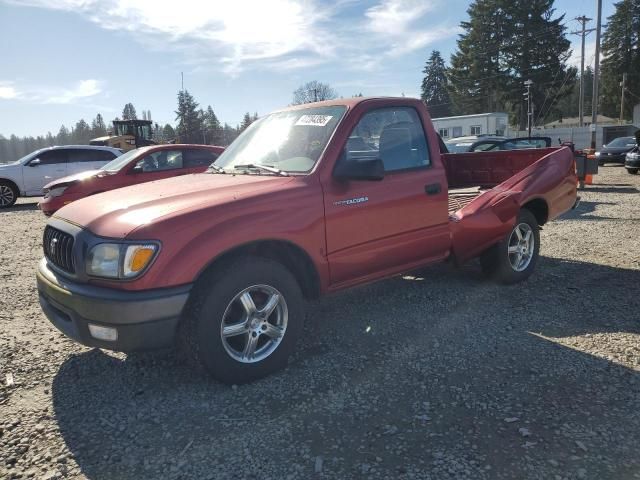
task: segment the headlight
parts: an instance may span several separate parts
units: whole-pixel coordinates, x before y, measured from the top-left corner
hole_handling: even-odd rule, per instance
[[[51,197],[58,197],[62,195],[68,187],[69,186],[65,186],[61,187],[58,187],[50,189],[45,189],[44,193],[44,197],[46,198]]]
[[[158,250],[157,245],[149,243],[138,244],[101,243],[95,246],[89,252],[87,264],[87,272],[89,275],[107,278],[122,279],[134,278],[142,272],[150,264]]]

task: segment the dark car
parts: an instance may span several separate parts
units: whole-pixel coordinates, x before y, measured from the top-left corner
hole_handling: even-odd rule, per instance
[[[606,145],[603,145],[602,149],[596,152],[596,156],[598,159],[598,164],[603,165],[606,163],[624,163],[625,161],[626,154],[636,147],[636,139],[630,135],[626,137],[620,137],[615,139]]]
[[[457,153],[487,151],[512,150],[538,148],[547,148],[551,146],[551,138],[547,137],[526,137],[505,139],[504,137],[493,137],[479,138],[474,141],[468,140],[468,137],[461,137],[463,138],[450,140],[444,143],[450,153]]]
[[[640,169],[640,147],[636,147],[630,151],[626,154],[625,167],[628,173],[633,174],[637,174]]]

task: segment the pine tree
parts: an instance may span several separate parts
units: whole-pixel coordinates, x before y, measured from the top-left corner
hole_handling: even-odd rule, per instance
[[[101,137],[107,135],[107,130],[102,116],[99,112],[93,121],[91,126],[92,134],[93,138]]]
[[[123,121],[124,120],[133,120],[137,119],[136,109],[135,108],[132,103],[126,103],[123,109],[122,116]]]
[[[632,117],[633,106],[640,101],[640,0],[623,0],[615,3],[615,12],[607,20],[607,28],[603,36],[602,48],[601,77],[600,102],[602,114],[616,118],[620,116],[621,90],[622,74],[627,73],[626,85],[624,118],[628,119]]]
[[[164,139],[164,141],[171,141],[175,139],[176,138],[176,134],[174,128],[169,124],[165,124],[162,130],[162,135]]]
[[[178,92],[178,109],[176,112],[176,120],[178,121],[177,132],[181,143],[200,143],[202,140],[202,119],[197,109],[198,104],[190,93],[186,90],[182,90]]]
[[[210,105],[209,105],[203,115],[204,127],[206,133],[206,137],[209,144],[216,145],[221,145],[223,138],[223,134],[222,127],[215,113]]]
[[[570,44],[565,35],[564,14],[554,19],[553,0],[475,0],[468,9],[469,21],[460,23],[464,31],[457,43],[458,51],[452,56],[451,67],[448,72],[450,92],[457,113],[468,114],[502,110],[510,110],[513,118],[523,129],[526,124],[526,106],[523,99],[524,81],[531,79],[534,83],[532,89],[535,117],[543,117],[552,114],[558,100],[570,93],[576,71],[566,66]]]
[[[451,103],[447,87],[446,67],[439,51],[433,50],[422,72],[425,74],[421,87],[421,99],[426,105],[432,118],[451,116]]]
[[[250,126],[253,121],[253,120],[249,112],[246,112],[243,118],[242,122],[238,128],[239,132],[243,131]]]
[[[88,144],[89,140],[91,139],[92,133],[91,129],[87,123],[84,119],[80,119],[76,124],[73,130],[72,139],[73,143],[78,144]]]
[[[59,145],[68,145],[70,141],[70,135],[69,131],[65,125],[62,125],[56,137],[56,144]]]

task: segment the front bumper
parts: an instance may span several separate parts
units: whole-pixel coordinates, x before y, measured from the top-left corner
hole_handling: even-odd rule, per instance
[[[613,154],[601,155],[597,157],[600,163],[622,163],[625,161],[626,153],[621,153],[623,154]]]
[[[37,274],[37,284],[41,306],[48,319],[65,335],[87,346],[127,352],[165,347],[173,344],[178,323],[191,289],[191,285],[173,288],[137,292],[111,289],[72,282],[48,268],[47,259],[42,259],[39,264]],[[93,337],[89,329],[89,324],[117,329],[117,339],[113,341],[101,340]]]
[[[640,157],[637,157],[637,158],[630,159],[632,158],[627,158],[625,161],[625,168],[640,168]]]

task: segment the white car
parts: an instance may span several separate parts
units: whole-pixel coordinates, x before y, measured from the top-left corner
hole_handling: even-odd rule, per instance
[[[123,153],[120,149],[100,146],[74,145],[48,147],[37,150],[14,162],[6,164],[0,163],[0,208],[6,208],[12,206],[19,196],[41,196],[44,185],[59,178],[89,170],[98,169]]]

